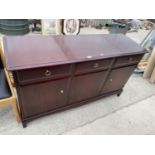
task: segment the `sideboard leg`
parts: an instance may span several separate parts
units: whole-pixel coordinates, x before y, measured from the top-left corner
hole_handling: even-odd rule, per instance
[[[121,94],[119,93],[117,94],[118,98]]]
[[[27,123],[26,122],[22,122],[23,128],[26,128],[27,127]]]
[[[122,90],[118,93],[117,94],[118,98],[121,94],[123,90]]]

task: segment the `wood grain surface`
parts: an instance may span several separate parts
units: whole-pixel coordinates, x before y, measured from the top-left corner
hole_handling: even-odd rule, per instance
[[[122,34],[106,34],[102,35],[90,35],[68,36],[61,36],[63,35],[55,36],[42,36],[38,35],[26,36],[5,36],[3,39],[5,56],[6,58],[6,66],[8,70],[16,70],[32,68],[50,66],[58,65],[68,63],[93,60],[119,56],[131,55],[135,54],[144,53],[145,49],[133,41]]]

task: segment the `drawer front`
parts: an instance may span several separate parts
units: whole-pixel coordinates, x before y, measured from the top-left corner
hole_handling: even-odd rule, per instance
[[[84,62],[76,64],[75,73],[76,74],[78,74],[92,71],[97,70],[103,69],[107,69],[111,64],[112,63],[112,59],[105,59],[103,60],[98,60],[86,62]]]
[[[128,64],[138,63],[141,59],[142,57],[142,55],[132,55],[134,56],[129,56],[121,57],[117,58],[115,63],[114,66],[117,67],[115,66],[120,66]]]
[[[38,81],[42,80],[55,79],[68,76],[70,75],[70,67],[71,69],[70,65],[64,65],[62,66],[47,67],[43,68],[32,69],[19,71],[18,70],[17,75],[19,82],[29,82]]]

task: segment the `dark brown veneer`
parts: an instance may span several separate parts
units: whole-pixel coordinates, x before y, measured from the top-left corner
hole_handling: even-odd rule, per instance
[[[4,37],[3,44],[4,42],[4,50],[6,58],[6,63],[7,69],[13,71],[19,102],[22,118],[24,128],[28,122],[36,118],[55,112],[78,106],[108,95],[113,94],[120,95],[125,84],[143,55],[147,51],[122,34],[110,34],[108,35],[90,35],[68,36],[34,36]]]

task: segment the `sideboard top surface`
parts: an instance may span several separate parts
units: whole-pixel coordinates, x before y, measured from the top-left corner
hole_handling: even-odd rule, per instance
[[[58,36],[42,36],[38,35],[24,36],[4,36],[3,41],[4,51],[6,59],[6,66],[8,70],[19,70],[24,69],[41,67],[58,65],[63,64],[77,62],[93,60],[114,57],[121,56],[138,54],[146,52],[144,48],[139,45],[124,35],[120,34],[104,34],[102,35],[89,35],[67,36],[60,35]]]

